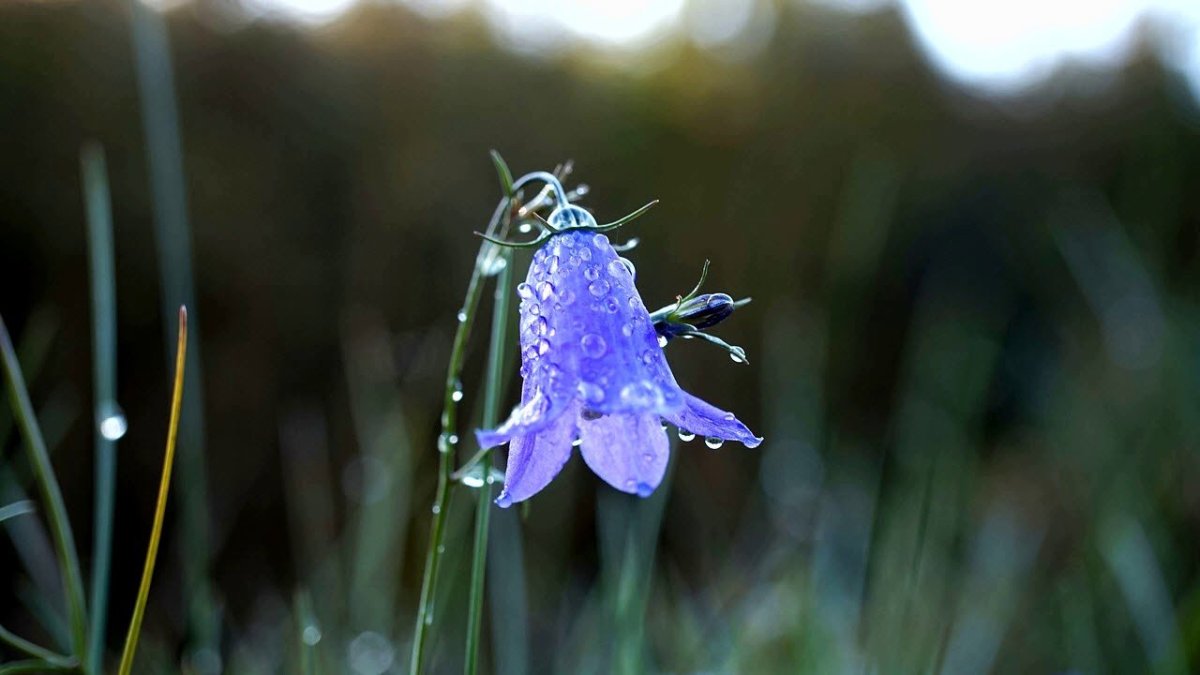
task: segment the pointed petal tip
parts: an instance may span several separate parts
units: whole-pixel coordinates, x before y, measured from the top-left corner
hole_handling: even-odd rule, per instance
[[[752,436],[749,438],[741,441],[746,448],[752,449],[758,447],[762,443],[764,439],[763,437]]]
[[[481,449],[486,450],[504,444],[508,439],[504,434],[498,433],[494,430],[488,430],[478,429],[474,432]]]

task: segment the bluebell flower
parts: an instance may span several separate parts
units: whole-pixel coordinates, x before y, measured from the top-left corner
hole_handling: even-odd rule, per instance
[[[592,216],[570,205],[555,214],[560,225],[535,254],[525,282],[519,285],[522,400],[498,429],[476,432],[482,449],[510,443],[504,489],[495,502],[502,507],[527,499],[544,488],[561,471],[576,444],[590,469],[617,490],[646,497],[660,484],[668,463],[669,445],[664,420],[691,434],[756,446],[762,441],[734,416],[680,389],[669,367],[650,315],[636,289],[631,266],[620,258],[605,235],[585,228]]]

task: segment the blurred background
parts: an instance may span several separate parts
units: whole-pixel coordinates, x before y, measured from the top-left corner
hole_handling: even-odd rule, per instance
[[[668,483],[644,502],[610,490],[576,458],[527,508],[493,511],[482,670],[495,673],[1190,672],[1200,671],[1200,7],[1187,1],[1055,2],[653,0],[649,2],[230,0],[154,2],[48,0],[0,4],[0,314],[14,336],[87,568],[92,551],[95,418],[118,443],[108,648],[119,650],[141,570],[166,433],[176,306],[192,308],[193,348],[176,481],[136,673],[406,673],[432,503],[445,364],[482,230],[501,192],[486,152],[499,149],[517,175],[575,160],[569,183],[591,187],[584,202],[604,223],[656,197],[662,204],[620,234],[642,240],[632,257],[647,306],[663,306],[691,288],[706,257],[714,261],[706,289],[755,298],[715,332],[750,353],[745,366],[696,341],[670,344],[667,355],[684,388],[736,413],[767,440],[757,449],[675,442]],[[64,643],[62,597],[40,516],[9,519],[0,555],[0,623],[47,644]],[[116,410],[96,416],[89,241],[80,152],[98,193],[108,180],[115,252]],[[448,519],[447,550],[430,641],[430,673],[462,669],[474,492],[460,486]],[[474,451],[491,289],[467,354],[460,462]],[[29,491],[28,468],[6,404],[0,414],[0,496]]]

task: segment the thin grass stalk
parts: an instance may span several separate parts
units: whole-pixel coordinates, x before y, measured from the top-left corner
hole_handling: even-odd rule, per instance
[[[451,496],[450,485],[454,456],[454,445],[451,441],[456,438],[457,400],[461,371],[467,343],[482,290],[485,268],[496,253],[494,244],[484,241],[481,245],[463,304],[457,316],[458,323],[446,376],[444,401],[438,445],[439,459],[435,499],[432,509],[433,521],[426,557],[410,664],[410,675],[419,675],[423,670],[428,630],[434,619],[433,596],[444,551],[443,542],[446,518],[449,510]],[[512,195],[507,195],[499,201],[486,230],[487,234],[494,235],[509,209]]]
[[[79,563],[72,531],[67,515],[60,488],[53,470],[43,436],[34,413],[33,408],[7,328],[0,316],[0,358],[3,362],[7,392],[14,415],[24,438],[29,460],[45,506],[57,555],[61,578],[67,601],[72,655],[82,661],[87,647],[86,607]]]
[[[167,23],[163,15],[142,0],[129,0],[134,62],[150,180],[155,238],[160,278],[164,344],[170,344],[175,326],[173,317],[178,306],[196,307],[182,142]],[[190,643],[189,654],[218,649],[219,627],[209,575],[211,560],[204,429],[201,342],[196,338],[188,354],[187,370],[192,374],[187,379],[180,425],[178,456],[181,465],[179,490],[181,561]],[[192,317],[190,330],[195,337],[201,335],[198,317]]]
[[[54,652],[29,641],[13,633],[4,627],[0,625],[0,642],[21,653],[43,662],[62,665],[74,668],[78,667],[78,661],[72,658]]]
[[[482,619],[492,489],[491,466],[491,453],[486,453],[480,461],[483,482],[478,490],[476,516],[476,523],[471,576],[465,665],[464,672],[473,675],[477,672]],[[499,254],[503,263],[495,288],[492,323],[484,395],[482,428],[494,428],[500,422],[500,404],[508,328],[512,251],[504,250]]]
[[[124,645],[118,675],[127,675],[131,672],[159,547],[171,477],[180,420],[187,347],[187,309],[180,306],[175,370],[169,424],[163,466],[151,533],[132,618]]]
[[[105,420],[118,420],[118,424],[124,425],[116,401],[116,315],[114,253],[111,207],[105,156],[102,148],[96,144],[87,144],[81,151],[80,160],[87,220],[92,316],[95,455],[94,496],[94,526],[90,605],[90,634],[86,662],[90,672],[99,672],[104,649],[111,556],[116,464],[116,440],[119,430],[105,431]]]

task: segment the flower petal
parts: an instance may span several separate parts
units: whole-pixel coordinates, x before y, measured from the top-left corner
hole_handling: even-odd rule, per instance
[[[582,456],[592,471],[616,489],[646,497],[660,484],[667,466],[669,455],[668,439],[658,416],[653,414],[613,414],[591,419],[581,417],[579,423]]]
[[[575,402],[555,420],[539,432],[516,437],[511,441],[505,478],[505,486],[495,503],[501,507],[506,507],[529,498],[544,488],[560,471],[570,457],[573,440],[578,430],[577,423],[580,405]]]
[[[574,399],[575,379],[553,364],[545,363],[534,367],[523,383],[521,403],[512,412],[507,420],[499,427],[493,430],[477,430],[476,435],[482,449],[491,448],[523,435],[537,433],[557,420],[567,409]]]
[[[685,392],[685,406],[679,412],[665,416],[667,420],[681,428],[701,436],[741,442],[748,448],[756,447],[763,441],[762,437],[757,437],[731,413],[722,410],[699,398]]]

